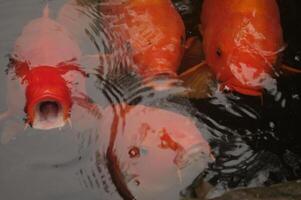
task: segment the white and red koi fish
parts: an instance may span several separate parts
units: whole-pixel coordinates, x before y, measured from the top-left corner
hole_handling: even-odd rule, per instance
[[[108,168],[113,183],[122,199],[152,200],[155,199],[178,199],[180,191],[184,189],[191,184],[195,177],[202,172],[213,159],[208,142],[204,138],[191,118],[167,110],[139,105],[135,106],[123,105],[107,107],[104,111],[106,114],[101,121],[100,128],[101,129],[100,136],[101,138],[99,151],[104,152],[104,160],[103,164]],[[103,198],[106,199],[106,194],[104,194]]]
[[[55,21],[49,18],[49,13],[48,6],[46,6],[42,17],[33,20],[24,27],[22,33],[16,41],[14,49],[12,53],[9,68],[9,72],[14,75],[20,85],[21,91],[24,95],[26,99],[24,110],[27,116],[26,123],[37,129],[50,129],[64,126],[69,119],[74,97],[80,98],[85,92],[85,79],[87,75],[78,65],[77,63],[81,56],[81,52],[77,44],[72,37],[64,27]]]

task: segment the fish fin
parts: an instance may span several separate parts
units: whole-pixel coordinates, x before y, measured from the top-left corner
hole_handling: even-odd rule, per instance
[[[3,128],[1,138],[1,144],[6,144],[10,142],[12,140],[16,138],[19,133],[23,131],[23,128],[20,123],[14,122],[13,123],[9,123]]]
[[[184,86],[190,89],[184,96],[186,96],[189,98],[199,99],[208,97],[210,94],[210,90],[211,86],[213,86],[215,82],[213,77],[213,73],[210,70],[208,65],[204,62],[203,62],[196,65],[179,75],[179,78],[184,81]]]
[[[102,118],[102,113],[103,113],[100,107],[100,106],[95,103],[94,102],[91,98],[84,94],[81,94],[81,96],[74,96],[72,99],[81,107],[85,109],[94,116],[99,119]]]
[[[181,183],[182,185],[183,179],[182,173],[180,168],[177,168],[177,174],[179,181],[180,185]]]
[[[43,18],[49,18],[49,13],[50,13],[49,9],[49,5],[48,2],[47,2],[43,10],[43,15],[42,13]]]
[[[73,125],[72,127],[72,122],[70,118],[68,118],[67,121],[71,129],[72,129]]]
[[[212,185],[204,180],[202,179],[199,183],[194,189],[195,192],[199,200],[200,199],[206,199],[207,194],[213,189],[214,189],[213,185]]]
[[[95,73],[95,72],[99,73],[103,73],[104,69],[103,69],[104,67],[102,66],[105,66],[109,64],[113,59],[114,61],[113,55],[109,54],[104,54],[101,53],[97,54],[93,54],[85,55],[80,58],[79,62],[81,66],[85,66],[85,69],[87,69]]]
[[[284,73],[289,74],[299,74],[301,73],[301,69],[298,69],[294,67],[287,65],[284,64],[280,66],[280,68]]]
[[[4,120],[10,116],[11,114],[12,113],[8,110],[2,113],[0,113],[0,121]]]
[[[198,29],[200,34],[203,35],[203,29],[201,24],[198,24]]]
[[[185,49],[189,49],[193,44],[197,38],[194,36],[195,37],[190,37],[186,40],[185,45],[184,44]]]
[[[24,131],[28,129],[31,125],[30,124],[26,122],[24,127]]]
[[[202,62],[205,58],[204,54],[202,50],[203,48],[201,39],[197,37],[190,37],[192,38],[188,38],[185,45],[185,50],[181,63],[180,67],[178,71],[180,73],[184,72],[192,66],[194,66]]]
[[[214,163],[216,161],[215,157],[211,152],[209,156],[209,161],[210,163]]]
[[[249,88],[241,87],[233,85],[230,84],[232,83],[222,83],[220,87],[220,90],[223,91],[234,91],[240,94],[250,96],[257,96],[259,97],[263,95],[263,89],[257,88]]]
[[[14,71],[15,75],[19,78],[23,78],[27,75],[30,70],[29,63],[25,61],[20,61],[12,57],[10,57],[7,71],[11,71],[10,70]]]
[[[74,64],[68,64],[70,63],[63,64],[65,63],[60,63],[59,66],[61,66],[57,69],[59,69],[61,74],[65,74],[69,72],[70,71],[77,71],[81,73],[84,77],[88,77],[89,76],[88,73],[87,73],[80,67]]]

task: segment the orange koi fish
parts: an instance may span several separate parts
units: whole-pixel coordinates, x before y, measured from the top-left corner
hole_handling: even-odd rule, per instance
[[[277,61],[279,52],[283,50],[283,39],[278,6],[275,0],[229,0],[225,1],[217,0],[204,0],[202,8],[201,19],[201,26],[200,31],[203,37],[203,48],[205,56],[205,62],[212,70],[223,87],[242,94],[256,96],[261,95],[266,83],[267,78],[273,75],[274,67]]]
[[[20,84],[24,91],[26,101],[24,110],[27,116],[26,123],[37,129],[49,129],[61,127],[69,120],[71,108],[73,103],[73,96],[84,93],[84,82],[86,74],[77,66],[76,61],[80,58],[81,53],[79,48],[65,28],[56,22],[48,17],[48,6],[45,7],[43,17],[31,21],[23,30],[21,35],[16,41],[10,64],[9,70],[13,71]]]
[[[132,53],[134,62],[137,66],[138,73],[144,77],[146,76],[165,73],[175,75],[180,64],[184,49],[185,35],[185,28],[181,18],[170,0],[127,0],[117,4],[116,1],[108,1],[100,5],[101,13],[108,17],[114,31],[121,33],[124,42],[128,42]]]

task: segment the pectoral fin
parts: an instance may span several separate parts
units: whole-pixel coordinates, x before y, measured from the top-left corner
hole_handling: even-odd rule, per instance
[[[279,68],[283,71],[281,72],[284,72],[286,74],[299,74],[301,73],[301,69],[297,69],[297,68],[284,64]]]
[[[95,103],[94,102],[91,98],[83,94],[79,97],[78,96],[71,98],[74,100],[76,104],[85,109],[95,117],[99,119],[102,117],[102,112],[100,106]]]
[[[201,181],[200,181],[199,185],[194,189],[196,194],[198,195],[196,196],[200,199],[206,199],[207,194],[214,188],[211,184],[203,180]]]
[[[103,66],[109,66],[114,60],[114,56],[110,54],[106,54],[98,53],[100,54],[85,55],[80,58],[79,63],[80,65],[84,67],[87,72],[92,74],[99,73],[101,74],[106,72],[104,71],[108,69],[107,68]]]
[[[11,114],[12,113],[8,110],[2,113],[0,113],[0,121],[4,120],[10,116]]]
[[[20,78],[24,78],[28,73],[30,71],[29,64],[25,61],[20,61],[12,57],[10,57],[8,67],[7,71],[8,70],[13,70],[16,76]]]
[[[184,94],[186,97],[196,99],[205,98],[209,96],[211,91],[211,87],[215,85],[215,82],[214,77],[208,66],[205,62],[201,62],[203,63],[198,64],[191,68],[180,74],[179,78],[184,81],[184,86],[185,86],[190,89],[187,93]]]
[[[2,130],[1,139],[0,137],[1,144],[6,144],[10,142],[12,140],[17,137],[18,134],[24,131],[24,127],[22,123],[12,122],[11,123],[7,123],[3,129]]]
[[[70,71],[76,71],[80,73],[85,77],[88,77],[88,73],[84,71],[84,69],[80,67],[75,64],[66,62],[62,62],[64,63],[60,63],[58,64],[59,68],[57,69],[59,69],[61,74],[65,74],[69,72]]]
[[[203,47],[202,42],[200,39],[201,38],[194,37],[190,37],[192,38],[188,38],[185,44],[185,51],[182,60],[180,70],[179,68],[178,72],[181,73],[192,67],[204,61],[204,52],[202,51]]]

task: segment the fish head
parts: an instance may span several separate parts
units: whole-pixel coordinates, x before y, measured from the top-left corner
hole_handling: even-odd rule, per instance
[[[115,149],[116,155],[119,161],[119,165],[124,178],[124,181],[135,198],[140,199],[177,199],[181,190],[189,186],[196,177],[204,171],[208,167],[208,163],[212,161],[210,146],[192,120],[179,114],[161,109],[148,107],[140,105],[131,107],[130,111],[125,114],[123,126],[118,132],[115,144]],[[105,119],[102,127],[109,126]]]
[[[267,80],[272,77],[279,57],[279,53],[283,50],[282,30],[278,20],[268,20],[265,12],[260,12],[256,10],[253,12],[242,13],[234,10],[233,13],[226,15],[223,17],[217,17],[215,22],[213,16],[210,21],[206,22],[202,28],[204,43],[204,50],[206,61],[213,71],[219,81],[230,89],[243,94],[256,96],[261,95],[262,91],[266,86]],[[230,10],[235,8],[226,8]]]
[[[39,67],[35,67],[25,76],[24,80],[27,84],[26,89],[26,100],[25,111],[27,115],[27,123],[31,125],[33,128],[40,129],[47,129],[58,128],[64,126],[66,122],[69,118],[72,105],[71,93],[67,83],[62,77],[58,68],[52,67],[43,66]]]

